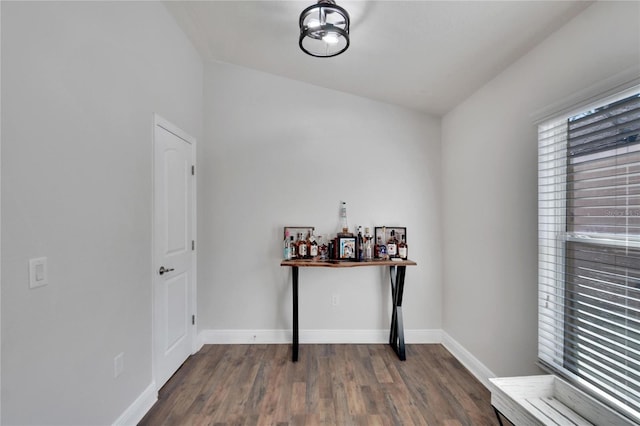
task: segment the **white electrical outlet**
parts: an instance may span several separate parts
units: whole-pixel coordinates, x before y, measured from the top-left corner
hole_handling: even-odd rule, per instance
[[[34,258],[29,260],[29,288],[35,288],[44,286],[48,284],[47,261],[47,257],[42,257],[40,258]]]
[[[120,353],[114,357],[114,378],[118,377],[123,373],[124,369],[124,353]]]
[[[332,305],[334,306],[338,306],[340,302],[340,299],[338,294],[333,294],[332,297]]]

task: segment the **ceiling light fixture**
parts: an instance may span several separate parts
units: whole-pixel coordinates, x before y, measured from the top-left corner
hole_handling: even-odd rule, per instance
[[[300,33],[299,44],[300,48],[306,53],[315,57],[332,57],[338,55],[346,50],[350,46],[349,33],[350,17],[346,10],[336,5],[334,0],[318,0],[317,4],[311,6],[304,9],[299,18]]]

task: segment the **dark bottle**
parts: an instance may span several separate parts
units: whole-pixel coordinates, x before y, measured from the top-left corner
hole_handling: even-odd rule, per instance
[[[401,235],[401,240],[399,244],[398,245],[398,254],[400,258],[406,260],[408,257],[408,246],[406,243],[405,234]]]
[[[297,252],[296,241],[294,241],[294,236],[292,235],[289,237],[290,241],[290,253],[291,259],[296,259],[297,257]]]
[[[359,261],[363,261],[364,259],[364,241],[362,233],[362,228],[360,225],[358,228],[358,232],[356,242],[356,252],[357,260]]]
[[[389,258],[388,257],[386,245],[382,242],[382,237],[378,235],[377,240],[375,247],[375,258],[385,260]]]
[[[304,238],[302,233],[298,233],[298,241],[296,245],[297,247],[297,256],[299,259],[303,259],[307,257],[308,256],[307,249],[307,244]]]

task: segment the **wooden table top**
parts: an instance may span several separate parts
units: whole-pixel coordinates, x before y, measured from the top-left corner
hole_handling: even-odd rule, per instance
[[[303,267],[322,267],[337,268],[381,266],[413,266],[418,264],[416,262],[409,260],[383,260],[377,259],[369,261],[328,260],[320,261],[322,260],[304,259],[296,259],[292,260],[282,260],[280,266]]]

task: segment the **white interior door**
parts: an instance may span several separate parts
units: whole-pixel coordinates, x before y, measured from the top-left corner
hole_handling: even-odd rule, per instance
[[[195,197],[195,178],[192,167],[195,163],[195,140],[162,118],[156,116],[154,128],[154,278],[153,290],[154,366],[155,381],[158,389],[163,386],[166,382],[182,364],[195,348],[195,253],[194,249]]]

